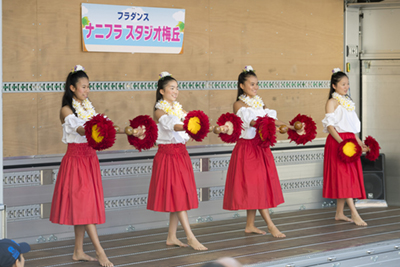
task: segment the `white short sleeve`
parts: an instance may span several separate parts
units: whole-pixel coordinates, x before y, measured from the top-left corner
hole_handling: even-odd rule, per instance
[[[270,109],[266,108],[263,110],[265,111],[265,115],[267,115],[272,118],[276,120],[277,120],[277,111],[275,110]]]
[[[63,129],[63,133],[62,142],[65,143],[86,143],[87,141],[85,136],[81,136],[77,131],[77,128],[84,125],[85,121],[77,117],[73,114],[71,114],[64,118],[64,124],[62,124]]]

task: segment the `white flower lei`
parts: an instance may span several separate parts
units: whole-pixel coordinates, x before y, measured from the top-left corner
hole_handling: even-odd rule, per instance
[[[340,105],[349,111],[354,111],[355,109],[355,103],[347,96],[343,96],[335,92],[332,95],[332,97],[338,101]]]
[[[186,114],[183,112],[182,107],[183,106],[176,101],[173,102],[173,105],[172,105],[168,102],[164,100],[160,100],[156,103],[155,107],[158,109],[162,110],[169,115],[173,115],[177,116],[181,121],[184,118]]]
[[[93,117],[96,113],[94,108],[92,104],[87,97],[83,102],[82,100],[82,104],[77,101],[73,98],[72,101],[73,108],[74,108],[79,118],[80,118],[85,121],[87,121]]]
[[[243,95],[239,96],[239,99],[249,106],[254,108],[257,109],[262,109],[264,106],[264,104],[261,98],[257,95],[252,98],[249,97],[249,96],[242,94]]]

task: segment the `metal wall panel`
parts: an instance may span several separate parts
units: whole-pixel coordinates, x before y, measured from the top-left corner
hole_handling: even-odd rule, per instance
[[[399,101],[400,97],[400,60],[363,60],[362,69],[362,127],[362,132],[364,137],[370,135],[377,139],[381,147],[381,152],[385,154],[386,158],[386,178],[387,200],[390,205],[400,205],[400,147],[399,137],[400,127],[398,112]]]
[[[400,59],[400,29],[398,26],[400,23],[400,3],[396,3],[399,6],[362,8],[363,18],[361,21],[361,27],[362,35],[361,33],[362,51],[362,59]]]

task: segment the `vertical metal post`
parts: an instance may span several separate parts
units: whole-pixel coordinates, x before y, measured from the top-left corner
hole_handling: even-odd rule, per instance
[[[3,62],[2,57],[2,0],[0,0],[0,32],[1,30],[0,39],[0,86],[1,84],[0,93],[0,209],[1,213],[0,224],[0,237],[2,238],[6,237],[6,214],[4,202],[3,191],[3,93],[2,95],[3,89],[3,83],[2,66]]]

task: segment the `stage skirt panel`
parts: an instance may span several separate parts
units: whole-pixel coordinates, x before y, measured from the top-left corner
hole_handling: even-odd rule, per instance
[[[69,143],[67,151],[62,160],[58,173],[53,196],[50,219],[51,222],[61,224],[70,225],[105,224],[105,211],[103,190],[99,163],[97,155],[94,149],[89,147],[87,143]]]
[[[365,199],[366,197],[364,186],[363,173],[360,159],[350,163],[346,163],[340,160],[338,153],[339,151],[339,144],[330,134],[327,138],[324,153],[323,189],[323,197],[335,199],[344,198],[352,198]],[[354,133],[338,133],[343,140],[350,138],[356,139]]]
[[[228,169],[224,194],[223,209],[230,210],[241,210],[266,209],[275,207],[284,202],[283,196],[277,171],[272,153],[269,147],[259,147],[254,139],[239,139],[232,153]]]
[[[147,209],[162,212],[173,212],[189,210],[198,208],[198,198],[193,169],[190,157],[184,144],[158,144],[158,150],[154,158],[151,178],[148,196],[148,200]]]

